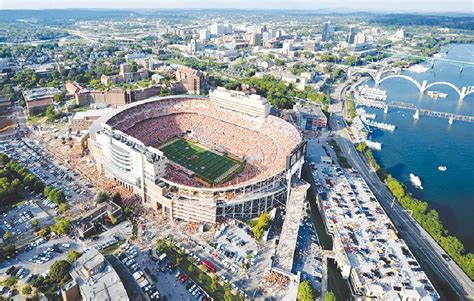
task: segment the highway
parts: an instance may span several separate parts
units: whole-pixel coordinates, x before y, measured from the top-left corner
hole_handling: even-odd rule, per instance
[[[428,265],[433,272],[443,281],[447,282],[457,294],[461,300],[473,300],[474,292],[474,284],[464,272],[459,267],[454,261],[447,261],[440,256],[446,253],[434,240],[411,216],[409,212],[405,211],[397,201],[393,201],[394,198],[384,183],[381,182],[375,172],[365,164],[355,149],[351,141],[342,116],[343,106],[341,102],[331,105],[330,111],[332,112],[330,123],[335,134],[335,138],[343,153],[353,167],[358,170],[398,229],[401,236],[415,253],[418,259]],[[342,97],[346,86],[340,92],[339,96]]]

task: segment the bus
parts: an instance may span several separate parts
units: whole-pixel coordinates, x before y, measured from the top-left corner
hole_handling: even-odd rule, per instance
[[[214,273],[216,272],[216,268],[215,267],[210,261],[206,260],[202,260],[202,263],[210,272]]]

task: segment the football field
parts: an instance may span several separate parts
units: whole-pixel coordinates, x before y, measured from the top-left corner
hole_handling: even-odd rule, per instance
[[[161,148],[160,149],[168,159],[194,172],[197,177],[211,184],[217,184],[230,179],[242,170],[243,163],[233,159],[213,152],[201,146],[181,138],[179,138]],[[219,179],[222,175],[232,169],[233,170],[230,174],[223,178]]]

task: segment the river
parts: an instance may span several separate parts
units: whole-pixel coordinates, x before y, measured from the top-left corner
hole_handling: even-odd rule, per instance
[[[381,166],[396,178],[404,183],[409,191],[417,198],[427,201],[432,207],[438,210],[442,222],[451,234],[459,238],[463,243],[467,251],[474,253],[474,123],[455,121],[450,126],[447,119],[422,116],[417,120],[412,118],[414,111],[390,108],[387,115],[377,109],[367,109],[368,112],[377,114],[376,120],[394,124],[397,128],[393,133],[376,130],[372,133],[371,140],[381,142],[383,146],[381,151],[374,151],[374,155]],[[387,91],[387,101],[398,101],[415,104],[419,108],[474,116],[474,94],[470,94],[461,102],[457,93],[451,87],[440,85],[429,88],[429,90],[448,93],[448,98],[433,99],[426,94],[420,95],[417,87],[407,79],[391,78],[381,83],[380,87]],[[423,73],[414,73],[403,70],[400,74],[411,76],[421,83],[424,79],[429,83],[443,81],[452,83],[458,87],[474,86],[474,68],[464,68],[460,73],[460,67],[446,62],[424,63],[430,69]],[[448,51],[444,58],[454,60],[474,62],[474,45],[459,45],[454,44],[443,47],[442,53]],[[408,179],[411,172],[421,177],[423,190],[415,188]],[[442,165],[447,166],[447,171],[442,172],[437,169]],[[367,81],[368,86],[374,86],[374,81]]]

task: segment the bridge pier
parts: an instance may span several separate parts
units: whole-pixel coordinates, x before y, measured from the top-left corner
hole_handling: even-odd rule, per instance
[[[449,125],[452,125],[453,121],[453,117],[449,117],[448,121]]]
[[[387,114],[388,112],[388,105],[385,105],[384,110],[384,114]]]
[[[463,100],[466,95],[468,88],[466,87],[462,87],[460,92],[459,95],[459,100],[462,101],[463,101]]]
[[[425,91],[427,86],[427,82],[428,81],[424,80],[421,85],[420,90],[420,94],[423,94]]]
[[[382,72],[377,72],[375,78],[375,85],[378,86],[379,86],[382,74]]]
[[[413,117],[415,119],[419,119],[420,117],[419,113],[419,109],[416,109],[414,114]]]

